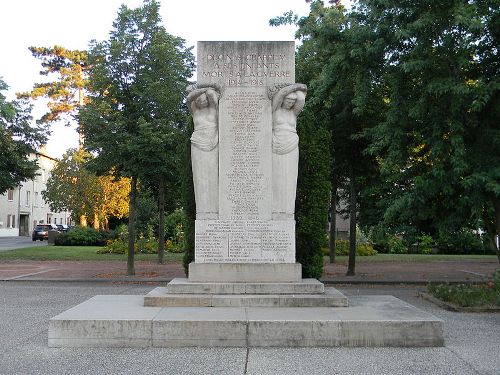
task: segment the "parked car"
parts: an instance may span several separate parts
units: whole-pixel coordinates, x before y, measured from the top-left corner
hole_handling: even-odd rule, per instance
[[[36,225],[32,233],[32,240],[34,241],[39,240],[41,241],[45,239],[48,239],[48,234],[49,230],[53,230],[58,231],[58,227],[54,224],[39,224],[37,225]]]
[[[67,225],[61,224],[57,224],[58,231],[61,232],[66,232],[71,228]]]

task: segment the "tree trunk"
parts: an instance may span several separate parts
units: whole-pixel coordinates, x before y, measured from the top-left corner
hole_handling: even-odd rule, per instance
[[[136,274],[135,273],[134,259],[135,251],[134,253],[135,237],[135,231],[136,209],[136,199],[137,181],[137,177],[133,176],[131,180],[131,188],[129,198],[129,211],[128,234],[128,246],[127,269],[127,275],[131,276]]]
[[[78,129],[79,137],[79,150],[83,150],[84,140],[83,129],[83,125],[80,119],[79,122],[79,131]],[[83,88],[79,88],[78,90],[79,98],[79,105],[81,109],[84,105],[84,90]]]
[[[159,222],[158,245],[158,264],[164,264],[165,240],[164,224],[165,220],[165,192],[164,183],[162,180],[159,185],[158,197],[159,217]]]
[[[94,229],[99,230],[100,228],[100,222],[99,218],[98,213],[94,213],[94,217],[93,226]]]
[[[349,253],[348,268],[346,276],[354,276],[355,274],[356,241],[356,195],[357,193],[354,178],[354,173],[352,167],[350,169],[350,179],[349,183],[350,187],[350,213],[349,248]]]
[[[493,245],[499,262],[500,264],[500,250],[499,246],[500,238],[499,239],[500,233],[500,197],[494,196],[492,198],[494,210],[494,232],[492,235],[493,240],[494,244]]]
[[[336,251],[336,232],[337,234],[336,225],[336,218],[337,196],[337,188],[336,184],[332,184],[331,196],[330,211],[330,228],[329,235],[330,241],[329,245],[330,255],[330,263],[335,263]]]
[[[87,225],[87,219],[85,215],[81,215],[80,218],[80,226],[83,227],[87,227],[88,223]]]

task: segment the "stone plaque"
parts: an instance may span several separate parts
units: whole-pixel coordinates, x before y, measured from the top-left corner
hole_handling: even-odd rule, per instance
[[[295,47],[294,42],[277,42],[273,41],[261,42],[226,42],[222,41],[208,42],[198,42],[197,65],[197,79],[199,84],[217,84],[223,87],[267,87],[277,84],[284,84],[293,83],[295,79]]]
[[[195,263],[295,263],[295,245],[294,230],[295,222],[290,220],[283,221],[243,220],[196,220],[195,234],[196,238],[196,244]]]

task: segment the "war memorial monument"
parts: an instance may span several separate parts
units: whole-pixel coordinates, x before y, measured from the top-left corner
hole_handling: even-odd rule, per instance
[[[342,346],[443,346],[443,321],[392,296],[359,296],[348,298],[335,288],[327,288],[317,279],[302,279],[301,266],[295,259],[295,200],[300,144],[295,124],[307,97],[307,86],[295,82],[294,42],[198,42],[197,82],[188,88],[187,102],[193,117],[194,131],[191,137],[191,153],[196,204],[195,247],[195,261],[189,265],[189,277],[175,279],[163,287],[157,287],[145,296],[97,296],[50,319],[48,344],[52,347],[167,347],[180,346],[287,347]]]

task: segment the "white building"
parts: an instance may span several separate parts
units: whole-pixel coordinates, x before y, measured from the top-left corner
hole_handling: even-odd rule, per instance
[[[30,236],[35,225],[44,223],[63,224],[71,224],[70,212],[51,212],[49,205],[43,200],[42,193],[46,188],[46,183],[57,160],[45,154],[43,150],[32,155],[37,161],[39,167],[38,174],[33,180],[26,181],[18,187],[10,190],[0,196],[0,237],[13,236]]]

